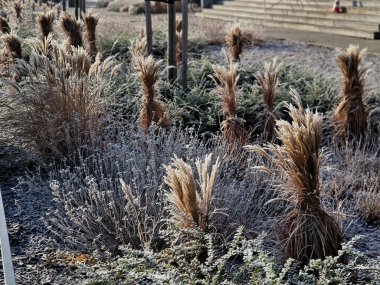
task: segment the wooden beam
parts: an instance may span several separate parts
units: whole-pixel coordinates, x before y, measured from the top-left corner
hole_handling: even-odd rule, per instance
[[[177,75],[176,60],[176,22],[175,7],[174,0],[172,0],[168,3],[167,7],[168,15],[168,67],[169,65],[168,72],[168,78],[170,83],[173,83],[176,79]]]
[[[3,203],[1,192],[1,189],[0,192],[0,234],[1,252],[3,267],[5,285],[16,285],[15,280],[14,271],[11,253],[8,234]]]
[[[183,91],[187,90],[187,84],[188,64],[188,0],[182,0],[182,71],[181,78]]]
[[[146,33],[147,45],[147,49],[148,55],[150,55],[152,54],[153,46],[153,39],[152,24],[152,20],[151,15],[152,11],[151,6],[151,2],[149,1],[145,1],[146,27]]]

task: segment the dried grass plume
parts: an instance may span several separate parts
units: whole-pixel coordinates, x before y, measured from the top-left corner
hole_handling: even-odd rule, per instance
[[[275,99],[277,91],[278,83],[278,78],[281,66],[275,58],[273,62],[265,64],[263,72],[260,72],[255,75],[257,82],[258,89],[261,94],[263,98],[264,103],[265,111],[264,135],[267,140],[272,140],[274,136],[275,130],[275,120],[276,118],[274,113],[275,107]]]
[[[294,207],[279,224],[283,226],[280,232],[284,245],[285,258],[293,258],[305,264],[311,259],[322,259],[327,256],[336,256],[341,247],[342,237],[342,231],[336,219],[324,209],[321,203],[319,172],[323,156],[320,148],[322,137],[322,118],[318,113],[314,113],[309,109],[304,109],[298,94],[292,93],[297,106],[287,105],[292,122],[277,120],[277,134],[282,143],[281,145],[268,144],[264,148],[257,146],[251,146],[247,148],[260,154],[273,162],[285,175],[284,187],[294,203]]]
[[[165,167],[166,171],[166,175],[164,179],[166,184],[170,187],[171,191],[168,195],[168,199],[171,204],[171,213],[174,223],[181,227],[191,228],[194,227],[199,227],[202,231],[207,232],[209,228],[209,224],[211,215],[211,205],[217,172],[220,164],[219,158],[217,158],[215,163],[210,169],[212,157],[212,154],[208,154],[203,162],[199,158],[195,161],[199,179],[197,183],[191,166],[175,155],[170,165]],[[197,192],[197,184],[201,190]]]
[[[350,45],[346,51],[339,55],[337,61],[342,75],[343,83],[342,81],[341,101],[335,111],[334,120],[338,137],[344,140],[354,137],[358,138],[366,133],[367,127],[367,119],[368,113],[363,101],[365,93],[364,87],[365,83],[365,79],[368,69],[362,65],[362,61],[366,52],[366,48],[360,51],[358,46]]]

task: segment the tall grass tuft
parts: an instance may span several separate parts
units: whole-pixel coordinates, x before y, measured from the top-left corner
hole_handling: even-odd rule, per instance
[[[11,31],[11,29],[7,21],[7,20],[2,17],[0,17],[0,29],[3,34],[9,34]]]
[[[87,45],[87,51],[92,58],[96,58],[95,57],[98,51],[96,45],[96,29],[99,19],[97,15],[94,15],[90,13],[87,13],[83,18],[83,20],[85,28],[85,37]]]
[[[55,15],[53,11],[48,11],[50,12],[44,13],[42,12],[37,15],[36,21],[37,21],[41,36],[42,39],[47,38],[49,34],[53,32],[53,28],[55,17]]]
[[[61,27],[64,32],[68,38],[69,41],[69,45],[75,47],[83,46],[83,42],[81,29],[80,22],[76,20],[74,16],[70,14],[66,13],[62,16],[61,21]]]
[[[337,135],[342,139],[346,140],[352,137],[359,137],[365,134],[367,127],[367,118],[368,114],[363,99],[365,92],[364,88],[366,75],[368,70],[368,68],[362,66],[362,61],[365,55],[366,49],[360,51],[358,46],[350,45],[346,51],[339,55],[337,59],[342,76],[343,79],[340,104],[338,106],[335,111],[335,119]]]
[[[15,12],[16,16],[17,19],[21,20],[22,18],[21,11],[22,13],[22,5],[21,1],[15,1],[13,4],[13,11]]]
[[[190,228],[195,227],[199,227],[202,231],[207,232],[211,215],[211,206],[212,196],[215,184],[216,176],[220,163],[218,157],[209,174],[208,173],[211,163],[212,154],[208,154],[202,163],[199,158],[195,161],[199,178],[198,183],[201,191],[197,191],[197,183],[191,166],[175,155],[170,165],[165,167],[166,169],[165,183],[171,188],[171,192],[168,195],[168,199],[171,204],[171,213],[174,223],[181,227]]]
[[[246,42],[246,38],[241,28],[240,24],[236,24],[229,30],[225,38],[225,41],[228,47],[229,51],[230,59],[234,62],[238,62],[243,51],[243,48]]]
[[[171,123],[165,112],[162,102],[158,101],[155,97],[157,92],[157,82],[159,78],[159,71],[162,61],[156,62],[152,56],[145,57],[140,55],[137,55],[132,57],[133,64],[138,76],[142,86],[143,95],[142,96],[142,105],[140,113],[140,124],[143,129],[148,129],[152,122],[157,123],[160,127],[165,128],[169,128]]]
[[[22,58],[22,47],[20,38],[13,32],[10,32],[12,33],[2,35],[1,39],[2,39],[7,49],[13,60]]]
[[[283,145],[268,144],[264,148],[256,146],[249,146],[248,149],[255,151],[271,161],[281,169],[285,175],[286,179],[284,186],[294,203],[294,208],[284,216],[284,220],[280,223],[283,227],[280,233],[284,241],[284,250],[285,258],[293,258],[305,264],[311,259],[323,259],[327,256],[337,256],[341,247],[342,237],[341,229],[336,219],[324,209],[321,203],[319,173],[323,155],[320,148],[322,137],[322,118],[319,114],[303,108],[299,95],[293,94],[297,106],[287,105],[292,122],[277,120],[277,134]]]
[[[221,123],[221,127],[223,136],[229,144],[231,146],[238,145],[242,146],[247,142],[248,136],[247,132],[244,127],[244,120],[237,117],[236,113],[237,105],[237,84],[239,77],[237,74],[237,63],[230,63],[229,69],[219,65],[214,65],[212,66],[215,76],[217,84],[216,92],[221,98],[222,103],[224,111],[226,116],[225,120]]]
[[[275,130],[275,116],[274,112],[275,108],[275,100],[277,91],[278,83],[278,78],[281,66],[277,61],[276,58],[273,62],[265,64],[263,72],[260,72],[255,75],[257,81],[257,85],[261,94],[263,98],[265,110],[264,137],[268,140],[272,140],[274,136]]]

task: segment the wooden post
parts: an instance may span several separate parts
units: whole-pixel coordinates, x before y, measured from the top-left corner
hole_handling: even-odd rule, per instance
[[[183,91],[186,91],[187,87],[188,62],[188,0],[182,0],[182,71],[181,78]]]
[[[79,18],[79,0],[75,0],[75,15],[77,21]]]
[[[13,266],[9,240],[7,227],[6,224],[5,214],[3,206],[3,202],[1,193],[1,189],[0,192],[0,236],[1,252],[3,269],[4,275],[5,285],[15,285],[15,279]]]
[[[174,0],[170,0],[167,6],[168,16],[168,64],[171,68],[168,68],[168,78],[170,83],[173,83],[176,79],[177,75],[176,64],[176,22],[175,7]]]
[[[153,41],[152,22],[151,13],[152,11],[151,6],[151,2],[147,0],[145,2],[146,26],[146,33],[147,45],[147,49],[148,55],[150,55],[152,54],[153,46]]]

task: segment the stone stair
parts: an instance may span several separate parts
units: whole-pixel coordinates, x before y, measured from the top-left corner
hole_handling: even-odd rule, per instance
[[[363,1],[363,7],[352,7],[352,2],[345,1],[341,2],[341,7],[345,7],[346,13],[331,13],[333,1],[317,0],[319,1],[285,0],[225,0],[216,4],[212,5],[212,8],[205,8],[197,15],[201,17],[233,21],[247,21],[265,27],[274,27],[335,34],[370,39],[380,39],[380,1],[373,0]]]

